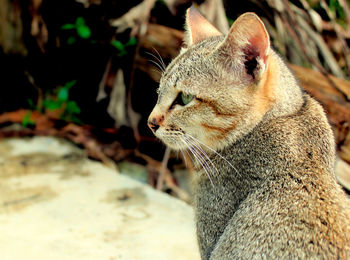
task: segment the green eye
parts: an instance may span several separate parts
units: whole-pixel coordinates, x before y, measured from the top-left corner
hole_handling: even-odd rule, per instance
[[[187,105],[189,103],[193,100],[194,96],[190,94],[181,93],[181,100],[183,104],[183,105]]]

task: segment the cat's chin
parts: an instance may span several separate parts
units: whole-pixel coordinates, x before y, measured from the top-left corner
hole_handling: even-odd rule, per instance
[[[178,151],[187,149],[188,148],[184,145],[177,142],[170,141],[164,140],[162,140],[165,145],[173,150]]]
[[[180,151],[178,150],[183,150],[188,149],[182,140],[182,138],[178,135],[170,135],[164,132],[160,130],[161,131],[157,131],[155,134],[156,137],[162,141],[165,145],[173,150]]]

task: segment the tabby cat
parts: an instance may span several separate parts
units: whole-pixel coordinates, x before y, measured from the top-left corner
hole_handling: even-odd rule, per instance
[[[186,12],[186,46],[165,70],[160,81],[158,101],[151,114],[148,123],[154,134],[170,147],[193,155],[196,171],[193,182],[194,204],[198,239],[202,259],[350,259],[350,201],[336,181],[334,173],[335,147],[333,135],[322,107],[311,97],[300,88],[297,81],[282,60],[270,46],[270,39],[263,22],[253,13],[245,13],[237,19],[225,37],[193,7]]]

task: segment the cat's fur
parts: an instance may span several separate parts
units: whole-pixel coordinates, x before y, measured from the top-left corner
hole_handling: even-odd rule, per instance
[[[253,13],[244,14],[233,24],[228,35],[224,37],[192,7],[187,13],[187,47],[167,68],[160,81],[158,101],[149,119],[149,124],[157,136],[172,148],[192,152],[197,159],[193,188],[198,238],[202,259],[350,259],[350,202],[336,181],[334,174],[335,146],[332,132],[322,107],[300,88],[294,77],[281,59],[270,47],[269,36],[261,20]],[[193,100],[187,104],[181,103],[179,96],[181,92],[194,95]]]

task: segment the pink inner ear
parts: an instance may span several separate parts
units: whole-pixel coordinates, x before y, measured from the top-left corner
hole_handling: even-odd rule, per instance
[[[189,35],[190,38],[188,44],[190,45],[195,44],[207,38],[222,35],[222,33],[220,32],[210,23],[193,7],[192,7],[187,10],[186,18],[186,22]]]
[[[267,56],[267,52],[269,45],[269,39],[263,34],[259,34],[261,35],[255,35],[249,39],[250,47],[256,50],[257,54],[262,58],[265,63],[266,61]]]

